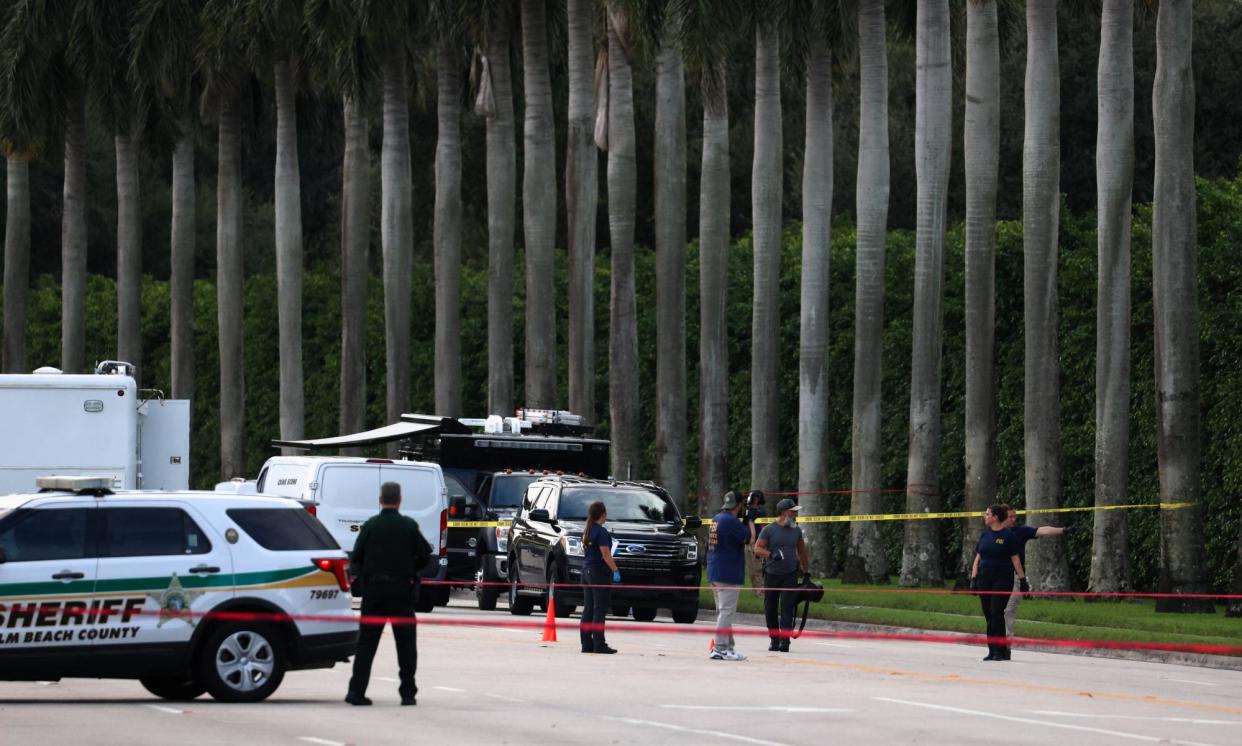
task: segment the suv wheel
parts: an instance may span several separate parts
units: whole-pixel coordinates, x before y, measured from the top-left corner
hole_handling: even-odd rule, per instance
[[[415,611],[418,613],[431,613],[437,605],[438,595],[438,588],[423,585],[419,589],[418,595],[415,604]]]
[[[632,610],[633,617],[636,621],[643,622],[650,622],[654,620],[657,614],[657,608],[649,607],[634,607]]]
[[[140,679],[141,685],[149,692],[160,698],[173,701],[190,701],[202,695],[206,690],[206,686],[196,679],[181,677],[149,677]]]
[[[207,640],[200,657],[200,675],[206,689],[215,699],[225,702],[258,702],[267,698],[279,687],[287,667],[277,632],[273,627],[260,623],[244,622],[225,624],[216,629]]]
[[[490,611],[496,609],[500,588],[495,584],[500,580],[493,572],[488,569],[489,564],[486,560],[476,575],[476,584],[475,589],[478,608],[485,611]]]
[[[672,610],[672,617],[674,622],[680,624],[692,624],[697,620],[698,608],[677,610],[677,609]]]
[[[534,603],[533,599],[518,594],[518,585],[513,563],[511,561],[510,565],[509,590],[509,610],[512,615],[529,616],[532,612],[534,607]]]

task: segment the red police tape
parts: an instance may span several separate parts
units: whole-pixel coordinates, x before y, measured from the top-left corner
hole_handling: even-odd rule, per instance
[[[274,612],[239,611],[220,611],[198,612],[183,610],[172,613],[166,610],[111,610],[100,610],[100,615],[154,615],[166,619],[170,617],[190,622],[199,621],[288,623],[293,622],[375,625],[416,625],[426,627],[522,628],[541,631],[550,623],[567,628],[580,627],[589,632],[598,628],[592,624],[581,625],[567,620],[551,622],[533,620],[460,618],[340,614],[289,614]],[[990,642],[1030,648],[1122,650],[1242,656],[1242,645],[1230,645],[1104,640],[1082,640],[1014,637],[994,639]],[[952,634],[940,632],[874,632],[843,630],[804,630],[799,634],[778,630],[775,636],[814,639],[841,639],[976,645],[989,644],[989,637],[978,634]],[[614,621],[597,627],[618,633],[646,633],[702,635],[712,633],[712,627],[690,625],[637,623]],[[733,636],[771,637],[766,628],[735,625],[732,631]]]

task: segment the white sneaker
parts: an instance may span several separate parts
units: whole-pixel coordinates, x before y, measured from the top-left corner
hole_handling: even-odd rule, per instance
[[[714,649],[710,654],[709,658],[712,660],[731,660],[728,656],[728,651],[723,651],[718,649]]]
[[[725,660],[734,661],[744,661],[748,658],[734,650],[730,650],[725,652],[724,657]]]

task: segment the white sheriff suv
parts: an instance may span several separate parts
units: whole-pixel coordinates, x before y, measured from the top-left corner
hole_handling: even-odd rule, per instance
[[[200,492],[111,491],[111,478],[41,477],[38,493],[0,496],[0,680],[55,680],[74,677],[138,679],[147,690],[165,699],[188,700],[207,692],[222,702],[257,702],[274,693],[288,670],[330,667],[354,654],[358,634],[350,603],[347,555],[317,519],[294,500]]]

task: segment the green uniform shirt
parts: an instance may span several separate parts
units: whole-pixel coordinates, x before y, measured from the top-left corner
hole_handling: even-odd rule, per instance
[[[383,508],[380,513],[366,521],[359,532],[352,554],[352,564],[358,576],[367,579],[384,576],[395,578],[415,578],[430,559],[431,549],[423,537],[416,521],[412,518],[402,515],[394,508]]]

